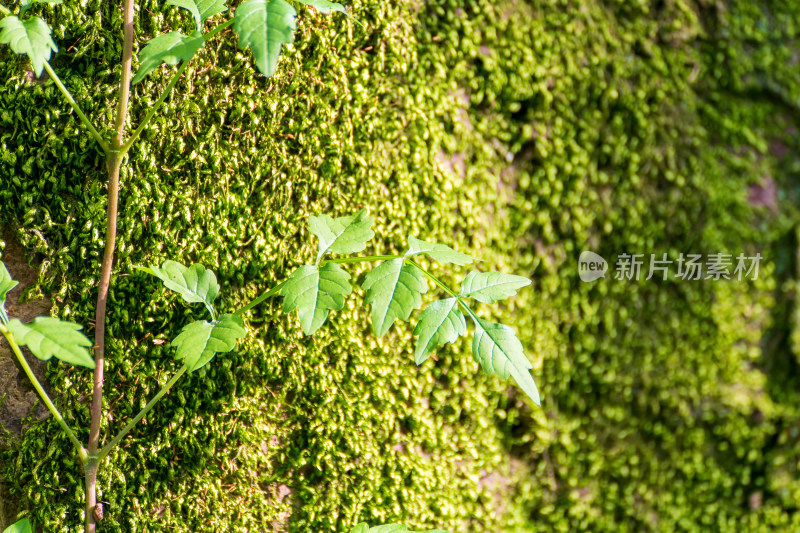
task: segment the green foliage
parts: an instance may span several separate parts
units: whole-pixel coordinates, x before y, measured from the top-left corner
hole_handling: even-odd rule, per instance
[[[187,36],[175,31],[160,35],[151,40],[140,53],[140,66],[132,80],[133,85],[139,83],[150,73],[163,63],[175,65],[183,61],[190,61],[204,45],[204,39],[202,33],[198,30]]]
[[[22,20],[16,16],[11,15],[0,20],[0,44],[9,44],[14,53],[28,55],[31,61],[33,70],[37,76],[41,76],[44,68],[44,63],[49,60],[52,52],[56,52],[58,48],[51,37],[51,30],[47,23],[39,17],[35,17]]]
[[[297,0],[298,2],[312,7],[321,13],[328,14],[335,12],[347,13],[343,5],[329,0]]]
[[[510,375],[523,390],[536,404],[540,406],[540,397],[538,389],[529,371],[533,367],[525,356],[523,348],[513,329],[501,324],[488,322],[480,319],[472,315],[475,326],[475,331],[473,339],[472,350],[475,361],[480,363],[486,373],[496,375],[502,379],[506,379]]]
[[[520,288],[530,285],[531,281],[523,277],[497,272],[492,272],[484,273],[476,271],[470,271],[462,282],[459,296],[472,298],[481,302],[490,304],[502,299],[515,296]]]
[[[433,302],[426,307],[420,315],[413,334],[419,336],[415,350],[415,363],[420,366],[429,357],[430,349],[438,345],[455,342],[458,338],[466,333],[466,321],[459,307],[459,299],[454,297]]]
[[[284,297],[283,308],[286,313],[297,310],[301,326],[305,335],[313,335],[326,321],[330,311],[337,311],[342,309],[344,305],[344,297],[350,294],[352,289],[348,281],[351,276],[338,265],[333,263],[328,263],[320,267],[316,265],[306,265],[298,268],[288,278],[280,293]]]
[[[63,3],[63,0],[20,0],[20,14],[23,14],[35,4],[42,4],[59,5]]]
[[[407,257],[411,257],[417,255],[425,255],[441,263],[451,263],[456,265],[463,266],[471,263],[475,260],[472,256],[458,252],[445,245],[436,243],[430,243],[423,241],[411,236],[409,239],[409,248],[405,255]]]
[[[245,336],[246,332],[243,322],[238,316],[230,314],[223,314],[216,320],[210,323],[206,321],[196,321],[185,326],[177,337],[172,341],[171,345],[177,348],[176,359],[183,360],[189,372],[193,372],[201,368],[211,361],[217,353],[228,353],[235,347],[237,340]]]
[[[5,304],[8,293],[18,285],[17,281],[13,280],[4,263],[0,262],[0,319],[3,323],[8,322],[8,317],[5,308]]]
[[[359,252],[365,249],[367,243],[375,235],[371,228],[373,220],[367,213],[366,208],[353,215],[333,219],[327,215],[313,216],[309,218],[309,230],[319,238],[319,244],[316,262],[319,263],[324,255],[328,253],[346,254]]]
[[[194,18],[196,23],[196,31],[202,32],[205,21],[217,14],[227,11],[226,0],[168,0],[168,4],[188,10]]]
[[[16,522],[7,528],[5,529],[3,533],[32,533],[32,529],[29,519],[23,519]]]
[[[384,261],[366,275],[362,287],[366,292],[366,303],[372,305],[372,323],[374,334],[381,338],[391,327],[395,320],[408,320],[412,312],[420,307],[422,303],[422,295],[426,293],[428,289],[427,281],[422,271],[414,265],[407,264],[404,258],[399,258],[389,261]]]
[[[194,264],[189,267],[168,259],[159,267],[154,266],[137,268],[162,280],[165,287],[179,294],[188,303],[203,303],[213,318],[216,314],[213,303],[219,292],[219,287],[214,272],[199,264]]]
[[[275,73],[282,46],[293,42],[296,25],[295,21],[296,11],[292,6],[283,0],[245,0],[235,11],[235,18],[234,29],[238,36],[239,47],[243,50],[250,47],[252,51],[256,64],[262,74],[268,77]]]
[[[92,342],[81,333],[82,326],[77,324],[50,317],[36,317],[33,322],[27,325],[15,318],[10,320],[7,326],[8,330],[13,334],[17,343],[21,346],[27,346],[36,357],[42,360],[48,360],[52,357],[71,364],[91,368],[95,366],[94,360],[87,348],[92,346]]]
[[[405,525],[397,524],[389,524],[370,527],[365,523],[361,523],[352,528],[349,533],[424,533],[422,532],[417,532],[409,530]],[[438,529],[430,530],[427,533],[447,533],[446,531]]]

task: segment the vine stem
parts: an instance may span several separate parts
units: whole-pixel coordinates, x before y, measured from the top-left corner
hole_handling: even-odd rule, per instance
[[[7,341],[33,386],[53,416],[70,439],[78,454],[82,463],[85,464],[88,458],[87,451],[67,424],[63,417],[46,392],[29,365],[13,335],[9,330],[0,325],[0,330]]]
[[[116,436],[99,451],[97,457],[98,462],[107,456],[110,452],[130,431],[155,405],[187,371],[187,366],[184,364],[173,376],[146,405]]]
[[[406,261],[413,266],[420,270],[424,275],[430,279],[439,287],[452,297],[456,298],[459,304],[470,316],[476,324],[480,322],[477,316],[458,294],[447,286],[440,280],[417,263],[408,257]]]
[[[115,125],[115,133],[112,143],[112,149],[107,153],[108,187],[106,239],[99,283],[95,319],[95,369],[94,373],[90,431],[88,445],[89,458],[85,466],[86,505],[85,510],[85,533],[95,533],[97,518],[102,513],[96,513],[97,499],[96,481],[99,463],[97,459],[101,425],[103,417],[102,396],[104,373],[106,307],[114,256],[117,226],[119,187],[119,178],[123,155],[121,149],[129,103],[133,50],[134,14],[134,0],[124,0],[123,9],[123,51],[121,64],[122,68]]]

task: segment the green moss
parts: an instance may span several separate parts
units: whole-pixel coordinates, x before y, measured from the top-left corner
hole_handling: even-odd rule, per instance
[[[535,278],[534,286],[497,313],[521,335],[543,392],[545,417],[511,386],[481,374],[464,340],[417,369],[408,324],[380,340],[373,338],[360,294],[312,339],[303,337],[296,320],[272,302],[251,313],[247,342],[180,383],[114,455],[99,480],[107,510],[104,531],[261,531],[290,512],[289,531],[344,531],[359,521],[402,520],[417,527],[439,525],[455,531],[772,530],[793,525],[797,488],[798,374],[788,338],[794,309],[784,301],[795,280],[797,143],[796,7],[731,0],[723,9],[695,3],[452,1],[401,4],[366,2],[352,6],[364,29],[343,18],[301,15],[299,35],[274,78],[261,78],[229,33],[203,51],[133,152],[122,181],[119,253],[111,292],[106,403],[109,434],[137,412],[175,367],[165,340],[202,310],[187,307],[130,267],[169,258],[215,267],[230,309],[272,286],[313,253],[305,218],[312,213],[340,214],[368,206],[378,221],[375,253],[402,247],[410,234],[438,240],[484,256],[492,267]],[[43,258],[39,288],[53,294],[60,314],[89,325],[104,225],[104,188],[100,156],[51,86],[26,83],[23,63],[4,50],[0,56],[0,186],[1,224],[12,224],[28,249]],[[61,49],[53,64],[96,122],[108,128],[114,99],[120,23],[116,7],[91,1],[86,7],[46,7]],[[46,421],[29,429],[19,450],[2,453],[3,475],[45,531],[73,531],[81,524],[82,475],[56,425]],[[575,265],[584,248],[612,258],[621,253],[761,253],[765,257],[757,283],[578,281]],[[73,427],[88,426],[88,374],[52,364],[49,372]],[[137,35],[146,36],[191,22],[176,11],[143,1]],[[140,120],[169,78],[163,70],[135,89],[131,121]],[[748,188],[768,177],[777,182],[782,198],[775,211],[748,203]],[[277,502],[281,485],[292,488],[292,498]]]

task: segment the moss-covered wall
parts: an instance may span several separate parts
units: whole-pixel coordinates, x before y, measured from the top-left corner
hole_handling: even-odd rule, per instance
[[[119,251],[111,298],[106,395],[110,434],[137,411],[176,367],[165,340],[199,312],[175,300],[131,266],[171,258],[215,267],[230,309],[280,280],[313,253],[305,218],[311,213],[343,214],[367,206],[377,219],[376,253],[403,247],[409,234],[446,242],[486,258],[486,265],[534,278],[534,286],[496,313],[519,331],[544,396],[539,411],[513,387],[480,374],[465,339],[417,369],[411,357],[411,327],[397,327],[383,340],[373,338],[360,294],[312,339],[303,337],[296,320],[271,302],[251,314],[247,342],[181,383],[115,454],[100,480],[107,511],[103,531],[344,531],[355,523],[400,520],[417,527],[438,525],[455,531],[771,531],[795,521],[800,428],[794,298],[800,90],[797,38],[799,9],[781,2],[455,1],[360,2],[350,7],[364,25],[302,11],[296,43],[288,49],[275,78],[262,79],[228,33],[203,51],[131,156],[123,181]],[[22,60],[0,54],[0,218],[42,263],[39,288],[55,301],[55,312],[90,326],[104,221],[104,187],[100,157],[50,84],[31,84]],[[68,1],[64,7],[46,8],[62,50],[52,63],[96,121],[107,126],[112,112],[120,19],[116,4]],[[82,480],[66,439],[50,421],[32,426],[17,447],[0,455],[3,477],[45,531],[78,531],[81,520]],[[579,282],[576,256],[586,248],[612,258],[621,253],[755,253],[764,255],[758,282]],[[73,426],[88,426],[88,374],[51,363],[48,373]],[[190,21],[173,9],[148,0],[140,4],[139,40]],[[140,120],[169,78],[165,69],[135,89],[132,117]]]

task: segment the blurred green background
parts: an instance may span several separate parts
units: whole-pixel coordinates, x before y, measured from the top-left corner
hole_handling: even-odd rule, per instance
[[[132,266],[171,258],[215,268],[223,288],[220,307],[229,311],[285,278],[294,267],[312,258],[315,240],[305,227],[308,214],[343,215],[366,206],[376,219],[376,237],[366,253],[387,253],[404,248],[410,234],[483,257],[483,266],[534,278],[517,299],[479,312],[517,329],[544,397],[540,410],[512,385],[482,374],[464,338],[418,368],[413,363],[412,325],[402,324],[378,341],[372,334],[361,292],[311,339],[272,301],[248,316],[248,340],[178,385],[114,455],[99,480],[108,532],[346,531],[356,523],[400,521],[419,528],[439,526],[454,532],[611,531],[800,531],[797,509],[800,493],[800,333],[797,310],[800,83],[800,4],[785,1],[713,0],[437,1],[349,3],[355,21],[300,8],[296,43],[286,49],[276,76],[265,80],[227,31],[200,53],[132,154],[123,176],[119,248],[110,298],[105,435],[124,425],[177,367],[167,341],[204,310],[186,306]],[[28,64],[3,47],[0,58],[0,220],[40,272],[28,297],[49,296],[57,314],[91,327],[106,213],[102,159],[51,82],[40,83],[27,72]],[[67,0],[64,6],[34,8],[51,21],[59,48],[52,65],[102,130],[111,127],[121,45],[120,14],[117,3]],[[83,473],[54,421],[30,421],[24,434],[0,451],[0,476],[18,509],[26,510],[45,531],[80,531]],[[612,260],[620,253],[762,254],[757,281],[579,281],[577,255],[588,248]],[[73,427],[88,427],[89,372],[51,363],[46,372]],[[193,21],[175,8],[149,0],[138,3],[137,45],[168,29],[190,29]],[[162,68],[134,90],[131,121],[139,121],[169,80],[172,68]],[[441,267],[436,271],[455,284],[462,272]]]

